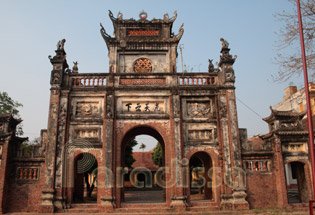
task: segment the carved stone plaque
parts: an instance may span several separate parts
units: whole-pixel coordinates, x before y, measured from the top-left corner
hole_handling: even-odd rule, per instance
[[[100,135],[100,132],[98,128],[84,128],[80,129],[77,129],[75,132],[75,134],[76,138],[81,139],[99,139]]]
[[[157,102],[149,101],[123,101],[122,104],[122,109],[123,113],[140,113],[144,114],[161,113],[165,113],[164,106],[164,101],[155,101]]]
[[[189,130],[188,133],[188,139],[191,140],[213,140],[215,139],[214,130],[215,129],[210,129],[208,130]]]

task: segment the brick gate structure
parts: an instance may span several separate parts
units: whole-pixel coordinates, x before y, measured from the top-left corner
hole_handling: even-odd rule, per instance
[[[114,26],[114,36],[109,36],[101,24],[101,34],[107,46],[109,55],[109,73],[78,73],[77,61],[71,70],[67,64],[64,40],[58,42],[55,56],[49,57],[52,64],[48,128],[42,131],[40,153],[36,153],[29,158],[8,158],[7,151],[1,152],[2,165],[6,165],[6,172],[0,171],[1,189],[1,211],[39,211],[43,212],[66,211],[76,204],[76,198],[84,192],[83,173],[93,166],[97,166],[97,193],[95,206],[98,211],[112,211],[123,207],[124,193],[124,177],[126,170],[124,165],[125,147],[129,140],[140,134],[150,135],[161,143],[163,150],[163,165],[160,169],[160,184],[164,192],[165,207],[184,211],[194,205],[191,199],[191,184],[190,168],[192,160],[198,158],[203,164],[204,189],[205,203],[219,209],[243,209],[276,206],[282,207],[288,205],[284,183],[285,179],[283,162],[289,162],[289,157],[284,161],[279,147],[270,147],[274,144],[272,135],[264,135],[270,146],[256,151],[249,147],[244,135],[240,137],[236,107],[234,63],[236,58],[231,55],[228,42],[221,38],[222,48],[217,69],[210,60],[208,72],[202,73],[177,73],[176,61],[178,44],[184,32],[182,24],[177,35],[173,33],[172,26],[177,16],[176,11],[174,17],[165,14],[163,19],[148,20],[145,12],[140,13],[140,20],[124,19],[120,12],[116,18],[109,10],[109,16]],[[5,138],[1,142],[5,149],[15,138],[11,139]],[[308,161],[303,158],[307,179],[309,183]],[[22,196],[18,207],[13,205],[17,196]],[[270,117],[265,120],[271,122],[274,118]],[[269,199],[264,198],[265,193]]]

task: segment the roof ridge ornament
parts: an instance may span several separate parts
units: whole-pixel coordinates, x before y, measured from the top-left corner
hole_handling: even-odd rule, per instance
[[[175,36],[175,40],[180,40],[184,32],[183,25],[184,27],[184,23],[183,22],[179,29],[179,33],[176,35]]]
[[[119,20],[123,20],[123,14],[119,11],[117,15],[117,19]]]
[[[65,39],[61,39],[63,40],[59,40],[57,44],[57,50],[64,50],[64,45],[66,41]]]
[[[148,15],[143,9],[139,14],[139,16],[140,20],[144,20],[142,21],[147,20]]]
[[[172,18],[171,17],[169,21],[172,22],[174,22],[176,20],[177,16],[177,10],[174,11],[174,16]]]
[[[117,18],[114,17],[112,12],[110,11],[112,10],[108,10],[109,12],[109,16],[112,21],[115,22],[117,21]]]

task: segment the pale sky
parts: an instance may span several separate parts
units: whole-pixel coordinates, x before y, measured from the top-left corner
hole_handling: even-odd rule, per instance
[[[32,139],[40,135],[40,130],[47,127],[51,65],[47,55],[53,55],[58,40],[66,39],[65,49],[69,66],[73,66],[73,61],[79,61],[79,73],[108,73],[108,53],[106,45],[99,32],[101,21],[108,34],[113,34],[113,27],[108,15],[109,8],[115,15],[120,11],[125,19],[133,18],[138,19],[138,14],[143,10],[148,13],[148,19],[161,18],[167,12],[171,18],[175,9],[179,15],[173,26],[173,30],[177,35],[180,24],[184,23],[184,34],[180,43],[184,45],[183,53],[184,63],[194,68],[195,72],[207,72],[209,58],[218,63],[220,54],[220,36],[230,42],[231,54],[239,56],[234,65],[236,80],[236,96],[262,117],[256,115],[237,100],[239,128],[247,128],[249,137],[255,134],[268,132],[267,125],[261,118],[270,115],[269,107],[281,101],[284,94],[284,89],[292,80],[300,89],[303,85],[303,77],[297,77],[285,83],[273,83],[271,76],[278,71],[278,66],[272,62],[276,54],[276,34],[284,23],[276,21],[273,14],[293,7],[287,0],[197,0],[193,1],[175,0],[162,0],[158,1],[144,0],[120,0],[110,1],[104,0],[84,1],[78,0],[68,1],[56,0],[52,1],[34,0],[20,0],[0,1],[0,48],[0,91],[6,91],[13,99],[22,103],[24,107],[20,109],[20,114],[23,119],[25,135]],[[178,62],[178,72],[181,72],[181,63],[179,55]]]

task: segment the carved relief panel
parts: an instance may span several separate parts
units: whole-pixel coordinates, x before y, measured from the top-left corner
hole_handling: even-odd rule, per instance
[[[90,98],[84,99],[74,98],[72,101],[72,117],[77,118],[101,118],[103,115],[103,103],[104,105],[103,99]]]
[[[187,120],[195,120],[193,119],[199,120],[203,120],[212,119],[216,117],[215,110],[214,98],[203,98],[199,99],[183,99],[183,118]]]

